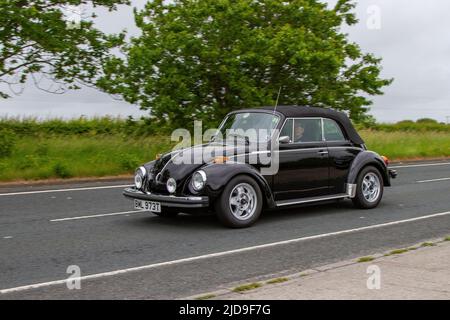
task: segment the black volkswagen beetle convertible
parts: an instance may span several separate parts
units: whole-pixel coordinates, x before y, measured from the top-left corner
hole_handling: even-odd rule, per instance
[[[229,113],[209,143],[202,145],[178,150],[162,155],[137,169],[135,177],[135,186],[124,189],[124,195],[134,200],[134,209],[150,211],[158,215],[167,217],[176,216],[179,212],[192,213],[203,211],[213,211],[222,223],[230,227],[247,227],[255,223],[264,209],[274,209],[287,206],[350,198],[357,208],[368,209],[375,208],[382,199],[384,187],[391,185],[391,178],[395,178],[398,173],[388,168],[388,158],[367,150],[363,141],[345,114],[330,109],[298,106],[279,106],[240,110]],[[201,161],[193,161],[195,152],[202,155]],[[251,130],[268,134],[253,135],[245,134]]]

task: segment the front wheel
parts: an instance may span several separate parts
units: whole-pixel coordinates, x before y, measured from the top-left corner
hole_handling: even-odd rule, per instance
[[[247,176],[237,176],[230,181],[226,186],[220,197],[216,201],[214,205],[216,213],[220,221],[226,226],[234,228],[243,228],[248,227],[255,223],[262,211],[262,194],[258,184],[251,178]]]
[[[380,202],[382,198],[384,189],[383,184],[383,179],[378,169],[372,166],[365,167],[359,174],[357,181],[357,188],[355,198],[351,199],[356,207],[364,209],[371,209],[377,207]]]

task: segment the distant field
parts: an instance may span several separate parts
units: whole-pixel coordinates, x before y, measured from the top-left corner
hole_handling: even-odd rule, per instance
[[[368,148],[380,154],[388,156],[388,157],[393,160],[429,158],[450,157],[450,133],[442,132],[424,131],[426,132],[406,132],[398,131],[388,132],[368,130],[363,130],[359,132],[364,139]]]
[[[30,137],[24,137],[18,138],[12,154],[8,157],[0,158],[0,181],[8,181],[25,179],[32,180],[55,178],[88,177],[97,177],[119,175],[133,172],[137,166],[154,159],[156,154],[165,150],[170,150],[170,146],[166,139],[158,137],[132,138],[126,138],[116,135],[96,136],[92,137],[80,136]]]
[[[111,176],[132,173],[137,166],[153,159],[156,154],[172,149],[168,136],[156,136],[144,121],[137,121],[103,118],[90,120],[82,119],[68,121],[56,120],[41,122],[30,119],[26,120],[0,119],[0,181],[29,180],[36,180],[54,178],[91,177]],[[369,148],[393,160],[427,158],[450,157],[450,126],[439,124],[422,125],[413,123],[406,123],[399,129],[398,125],[379,125],[372,130],[364,129],[359,130]]]

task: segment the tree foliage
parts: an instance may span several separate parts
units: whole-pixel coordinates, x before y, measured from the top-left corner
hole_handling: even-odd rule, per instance
[[[123,39],[123,35],[107,36],[93,26],[95,16],[85,17],[76,25],[71,26],[65,16],[65,11],[70,10],[71,6],[102,6],[114,11],[117,4],[126,4],[129,0],[36,0],[32,1],[22,0],[0,0],[0,91],[0,96],[6,99],[9,95],[4,88],[8,86],[13,90],[15,86],[22,87],[29,77],[42,89],[57,93],[63,91],[63,84],[67,84],[67,88],[78,88],[78,82],[92,84],[97,77],[103,60],[108,54],[111,47],[119,44]]]
[[[358,22],[353,12],[354,4],[351,0],[339,0],[334,8],[328,9],[326,4],[313,0],[178,0],[171,1],[155,0],[149,2],[142,11],[135,11],[136,22],[142,33],[125,48],[126,58],[111,58],[105,68],[106,76],[97,84],[108,92],[121,95],[128,101],[149,110],[156,123],[173,127],[187,126],[193,118],[203,120],[214,126],[227,112],[234,109],[274,104],[281,86],[280,104],[292,104],[328,107],[349,111],[353,119],[358,120],[364,117],[370,103],[368,96],[382,94],[381,89],[392,81],[380,78],[380,59],[362,52],[357,44],[350,42],[340,28]]]

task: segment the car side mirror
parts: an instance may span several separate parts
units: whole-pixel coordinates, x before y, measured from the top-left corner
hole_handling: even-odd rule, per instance
[[[211,133],[209,136],[209,137],[208,141],[210,142],[214,142],[216,138],[219,133],[219,130],[215,130],[217,131]]]
[[[286,144],[291,142],[291,140],[289,136],[283,136],[279,137],[279,140],[278,140],[280,144]]]

